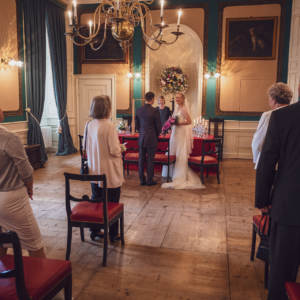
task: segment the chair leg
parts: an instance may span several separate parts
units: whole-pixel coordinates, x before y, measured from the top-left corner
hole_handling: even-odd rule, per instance
[[[64,289],[64,299],[67,300],[72,300],[72,273],[67,277],[69,277],[68,282]]]
[[[254,259],[255,248],[256,242],[256,234],[255,230],[252,230],[252,240],[251,253],[250,260],[253,261]]]
[[[219,171],[219,165],[218,163],[217,170],[217,176],[218,184],[220,184]]]
[[[69,260],[70,258],[71,247],[72,237],[72,228],[71,224],[68,224],[67,242],[66,258],[66,260]]]
[[[268,289],[268,282],[269,268],[269,264],[267,263],[265,263],[265,266],[264,279],[265,282],[264,283],[265,289]]]
[[[200,169],[201,174],[201,178],[202,184],[204,184],[203,171],[203,166],[201,166]]]
[[[129,175],[129,163],[127,163],[127,175]]]
[[[167,184],[169,181],[169,169],[170,165],[168,165],[167,179]]]
[[[81,241],[84,242],[85,242],[84,233],[84,228],[82,227],[80,227],[80,231]]]
[[[207,179],[209,175],[209,168],[207,168],[207,172],[206,177]]]
[[[122,217],[120,219],[120,229],[121,241],[122,245],[125,245],[124,234],[124,213],[123,211]]]
[[[104,239],[103,254],[103,267],[107,266],[106,265],[107,256],[108,240],[108,228],[106,228],[108,227],[104,228]]]

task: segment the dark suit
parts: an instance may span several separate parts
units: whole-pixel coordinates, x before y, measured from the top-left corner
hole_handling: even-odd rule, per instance
[[[270,265],[269,290],[268,300],[277,300],[288,299],[285,292],[284,283],[287,281],[295,281],[300,260],[300,102],[292,105],[273,111],[270,120],[265,140],[257,170],[256,178],[255,207],[262,208],[272,204],[271,219],[272,217],[270,244]],[[278,169],[275,177],[275,169],[278,162]],[[271,191],[273,185],[272,198]]]
[[[146,103],[143,107],[137,109],[136,114],[135,121],[136,129],[138,130],[139,134],[138,144],[139,148],[139,174],[141,182],[145,182],[146,180],[144,173],[146,157],[147,152],[147,183],[152,183],[154,174],[154,158],[159,136],[161,132],[162,127],[159,113],[157,109]]]

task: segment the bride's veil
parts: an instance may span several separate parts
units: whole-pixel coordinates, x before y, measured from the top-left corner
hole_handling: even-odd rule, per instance
[[[189,155],[191,153],[194,146],[194,145],[193,127],[191,123],[190,125],[185,125],[186,131],[187,147],[188,147],[187,151]],[[184,106],[190,117],[191,117],[190,109],[189,104],[189,103],[186,96],[185,97]]]

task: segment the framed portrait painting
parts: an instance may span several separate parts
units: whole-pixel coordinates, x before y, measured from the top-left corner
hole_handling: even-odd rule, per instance
[[[226,19],[226,26],[225,53],[225,59],[230,60],[274,60],[276,52],[276,45],[277,29],[278,17],[259,17],[255,18],[242,18]]]
[[[106,32],[106,39],[103,45],[100,49],[96,51],[91,48],[90,44],[85,45],[84,47],[80,47],[81,57],[81,63],[86,64],[94,64],[101,63],[99,64],[108,63],[128,63],[128,53],[123,51],[119,43],[119,41],[115,40],[111,33],[111,29],[107,27]],[[96,38],[99,38],[99,42],[93,44],[94,49],[100,47],[100,43],[103,39],[104,35],[104,28],[100,28],[99,32]],[[88,25],[84,32],[84,36],[89,36]]]

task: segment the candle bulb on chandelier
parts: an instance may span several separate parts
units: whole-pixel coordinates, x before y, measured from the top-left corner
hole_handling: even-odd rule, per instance
[[[74,8],[74,16],[76,19],[77,15],[77,7],[76,0],[74,0],[73,4]]]
[[[89,24],[89,34],[91,37],[92,33],[92,22],[90,19]]]
[[[180,20],[182,12],[180,8],[180,10],[178,14],[178,19],[177,26],[180,26]]]
[[[72,15],[72,14],[70,10],[68,12],[69,20],[69,24],[72,25],[72,17],[71,19]]]
[[[163,12],[164,0],[161,0],[161,12],[160,17],[163,18]]]

